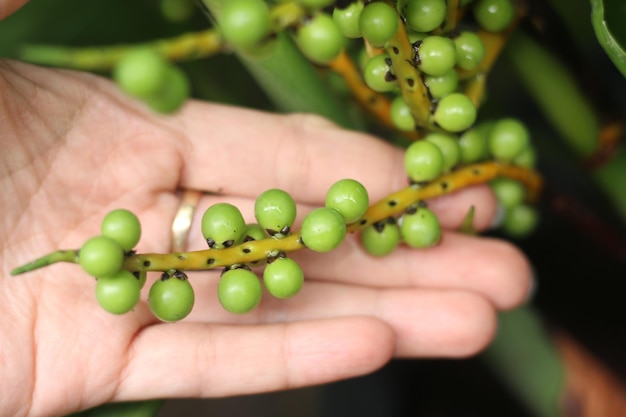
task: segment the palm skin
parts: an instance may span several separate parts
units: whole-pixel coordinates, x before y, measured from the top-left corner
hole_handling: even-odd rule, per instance
[[[180,203],[180,188],[192,188],[220,193],[201,198],[198,213],[217,201],[227,201],[239,206],[250,221],[255,197],[267,188],[282,188],[298,202],[299,216],[324,202],[325,190],[339,178],[353,178],[364,183],[373,201],[406,185],[401,151],[371,136],[342,130],[316,116],[282,116],[206,103],[190,102],[178,115],[160,116],[120,94],[114,85],[94,75],[36,67],[9,61],[0,62],[0,123],[3,127],[0,160],[0,246],[3,264],[0,286],[0,365],[0,414],[10,416],[61,415],[107,402],[153,398],[221,396],[278,390],[328,382],[373,371],[394,357],[462,357],[476,353],[488,343],[495,330],[495,311],[520,305],[529,290],[530,274],[527,260],[510,244],[492,239],[464,236],[454,232],[472,204],[477,208],[476,227],[485,229],[495,214],[495,201],[487,187],[476,187],[429,202],[447,230],[439,246],[422,252],[403,248],[380,260],[366,255],[353,235],[331,254],[315,254],[305,249],[294,255],[304,268],[306,280],[303,291],[291,300],[274,300],[266,295],[256,312],[241,316],[225,313],[216,300],[216,272],[190,273],[197,303],[190,317],[179,323],[161,323],[152,316],[144,299],[134,311],[118,317],[104,312],[95,301],[93,281],[76,265],[58,264],[18,277],[9,277],[10,269],[58,248],[76,248],[99,231],[100,220],[110,209],[125,208],[137,213],[144,231],[138,252],[169,252],[170,224]],[[191,250],[204,249],[197,213],[187,246]]]

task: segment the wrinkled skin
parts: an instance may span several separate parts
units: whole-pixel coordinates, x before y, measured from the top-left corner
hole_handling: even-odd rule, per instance
[[[130,313],[118,317],[104,312],[95,302],[94,281],[75,264],[56,264],[16,278],[9,275],[11,269],[58,248],[76,248],[99,231],[99,222],[110,209],[124,207],[136,213],[144,226],[139,252],[169,252],[169,228],[180,202],[180,187],[220,192],[201,199],[188,243],[189,250],[204,249],[198,220],[206,206],[224,200],[239,206],[248,221],[252,220],[254,198],[267,188],[283,188],[298,202],[299,217],[323,203],[325,192],[334,181],[347,177],[362,181],[374,201],[405,185],[401,151],[371,136],[345,131],[314,115],[282,116],[208,103],[190,102],[176,115],[162,116],[123,96],[109,81],[84,73],[49,69],[8,61],[0,61],[0,190],[0,244],[2,267],[0,274],[0,414],[8,416],[58,416],[110,401],[181,397],[208,397],[263,392],[318,384],[372,372],[394,357],[464,357],[482,350],[495,334],[495,312],[521,304],[529,292],[530,272],[527,260],[510,243],[454,233],[471,205],[476,206],[476,227],[486,229],[497,211],[494,198],[486,186],[476,187],[428,202],[447,229],[439,246],[424,251],[401,248],[383,259],[369,257],[353,235],[329,255],[300,251],[293,255],[304,268],[306,279],[303,291],[291,300],[275,300],[266,295],[256,312],[237,317],[222,310],[216,298],[217,271],[189,274],[197,296],[193,313],[181,323],[161,323],[152,316],[144,300]],[[24,3],[0,1],[0,18]]]

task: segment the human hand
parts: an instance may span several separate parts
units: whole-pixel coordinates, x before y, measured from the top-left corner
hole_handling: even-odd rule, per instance
[[[59,264],[16,278],[7,276],[12,268],[58,248],[76,248],[99,231],[99,220],[113,208],[127,208],[138,215],[144,229],[138,252],[168,252],[170,245],[170,223],[180,204],[180,187],[220,192],[201,199],[188,244],[188,250],[204,249],[198,221],[205,207],[225,200],[239,207],[250,221],[255,197],[267,188],[283,188],[297,200],[300,216],[322,203],[327,188],[339,178],[353,178],[366,185],[372,202],[406,185],[400,150],[367,135],[343,130],[315,116],[282,116],[193,101],[174,116],[159,116],[120,94],[112,83],[90,74],[47,69],[4,60],[0,65],[1,162],[0,237],[3,263],[0,296],[0,359],[2,363],[0,407],[3,415],[60,415],[106,402],[156,398],[221,396],[285,389],[327,382],[371,372],[393,357],[462,357],[476,353],[490,341],[495,329],[495,310],[514,307],[525,299],[530,282],[528,261],[511,245],[497,240],[466,236],[454,232],[472,204],[476,209],[476,227],[486,229],[495,214],[495,200],[486,186],[474,187],[428,202],[447,230],[439,246],[422,251],[403,247],[381,259],[367,255],[352,235],[335,251],[323,255],[304,250],[293,255],[304,268],[306,282],[300,294],[289,300],[276,300],[266,296],[257,310],[242,317],[225,312],[216,300],[217,272],[197,272],[189,275],[197,296],[193,313],[184,321],[174,324],[156,321],[143,299],[134,311],[118,317],[100,309],[94,295],[94,282],[77,265]]]

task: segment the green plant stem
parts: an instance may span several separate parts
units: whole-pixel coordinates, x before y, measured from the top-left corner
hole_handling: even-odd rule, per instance
[[[580,157],[588,157],[597,150],[599,143],[600,122],[595,110],[576,82],[569,70],[548,51],[526,34],[518,30],[512,37],[505,51],[506,58],[512,63],[522,82],[543,112],[572,150]]]
[[[148,48],[153,49],[171,61],[183,61],[209,57],[224,51],[221,37],[217,31],[211,29],[193,33],[187,33],[173,38],[159,39],[145,43],[96,47],[68,47],[49,45],[25,45],[22,49],[19,56],[22,60],[33,63],[84,70],[110,70],[120,59],[126,53],[130,50],[138,48]]]
[[[512,390],[527,407],[538,417],[562,417],[559,408],[565,382],[565,373],[564,366],[557,351],[545,329],[541,320],[533,309],[529,306],[524,306],[512,311],[500,314],[498,332],[494,340],[484,353],[483,357],[493,370]]]
[[[614,2],[613,11],[621,15],[613,19],[619,23],[610,28],[607,22],[607,16],[605,12],[605,0],[591,0],[592,11],[591,13],[593,26],[599,42],[609,57],[621,73],[626,77],[626,50],[622,37],[622,42],[617,38],[613,32],[615,30],[623,30],[624,7],[618,2]]]

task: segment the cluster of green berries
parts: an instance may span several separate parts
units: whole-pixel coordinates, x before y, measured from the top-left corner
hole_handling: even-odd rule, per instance
[[[513,0],[471,0],[461,2],[463,6],[471,3],[474,20],[451,33],[443,31],[449,11],[446,0],[349,1],[319,0],[296,0],[307,11],[306,16],[290,34],[303,54],[315,64],[328,64],[349,47],[350,40],[361,39],[361,68],[365,84],[374,91],[391,95],[390,119],[399,131],[415,130],[415,119],[400,92],[391,59],[385,47],[398,33],[399,25],[404,25],[413,53],[409,60],[420,73],[429,96],[434,130],[406,149],[404,164],[411,186],[422,187],[463,165],[492,160],[533,169],[536,157],[526,127],[513,118],[476,123],[476,106],[460,89],[460,73],[478,70],[485,55],[485,46],[475,29],[497,32],[507,28],[514,17]],[[313,210],[303,218],[300,230],[294,232],[297,210],[296,203],[288,193],[279,189],[270,189],[258,196],[254,208],[255,223],[247,223],[239,209],[228,203],[213,204],[202,216],[201,231],[210,251],[218,251],[260,240],[278,241],[297,234],[299,245],[321,253],[332,251],[342,243],[351,225],[360,223],[370,204],[367,190],[360,182],[343,178],[328,189],[324,206]],[[122,264],[140,239],[141,229],[137,216],[126,210],[113,210],[102,221],[101,234],[88,240],[79,250],[78,261],[85,271],[96,278],[96,298],[104,309],[115,314],[123,314],[133,309],[140,300],[140,292],[146,281],[146,273],[125,271]],[[251,263],[229,263],[220,274],[217,291],[219,301],[225,310],[237,314],[247,313],[258,306],[265,290],[272,296],[283,299],[295,296],[303,286],[304,273],[296,261],[278,248],[265,258]],[[165,112],[176,111],[189,95],[189,83],[182,72],[152,49],[136,49],[125,54],[114,69],[113,78],[125,92],[144,101],[155,110]],[[439,220],[423,201],[416,201],[398,213],[361,228],[360,237],[363,248],[373,256],[386,256],[402,243],[414,248],[428,248],[440,242],[442,232]],[[231,46],[243,51],[251,51],[271,41],[275,26],[270,8],[264,0],[231,0],[223,5],[217,17],[220,33]],[[164,321],[179,321],[191,312],[194,302],[194,291],[184,271],[173,269],[164,272],[151,286],[147,302],[155,316]],[[498,178],[490,183],[504,212],[503,229],[514,237],[526,235],[538,221],[535,209],[525,203],[526,190],[521,182],[507,178]]]
[[[433,132],[425,136],[424,140],[413,143],[406,149],[404,163],[409,179],[417,185],[433,180],[446,173],[453,171],[457,166],[491,160],[512,164],[532,169],[536,162],[536,153],[530,140],[530,135],[525,125],[515,118],[505,118],[500,120],[483,122],[459,134]],[[525,203],[526,190],[522,183],[516,180],[507,178],[498,178],[490,183],[504,212],[502,227],[505,232],[514,237],[523,237],[535,228],[538,216],[535,208]]]
[[[314,63],[324,65],[329,63],[345,50],[354,50],[349,42],[360,39],[361,63],[364,81],[373,91],[390,94],[393,101],[390,117],[397,128],[404,131],[414,131],[415,123],[408,106],[399,92],[399,88],[391,61],[385,47],[398,31],[399,25],[404,25],[413,49],[413,57],[407,57],[419,71],[432,101],[432,123],[449,132],[462,132],[474,124],[477,112],[475,105],[460,89],[459,71],[473,71],[479,67],[485,55],[485,45],[473,29],[479,27],[488,31],[496,32],[506,29],[513,19],[515,10],[512,0],[477,0],[463,3],[471,3],[474,21],[462,29],[446,33],[441,31],[448,13],[446,0],[399,0],[395,2],[355,0],[351,2],[336,2],[332,0],[297,0],[299,4],[308,10],[306,17],[292,32],[294,41],[304,55]],[[218,17],[219,28],[225,39],[236,48],[250,51],[269,39],[274,30],[270,8],[264,0],[231,0],[224,7]],[[379,51],[374,53],[367,52],[363,41]]]
[[[313,210],[304,217],[299,231],[291,231],[296,218],[296,203],[288,193],[279,189],[271,189],[264,192],[256,199],[254,210],[256,223],[246,223],[239,209],[228,203],[217,203],[206,209],[201,220],[202,233],[210,251],[217,251],[263,239],[278,241],[296,233],[299,244],[314,251],[323,253],[331,251],[338,247],[346,237],[348,226],[360,221],[369,206],[369,197],[364,185],[352,179],[342,179],[333,184],[327,192],[324,206]],[[141,290],[146,281],[146,272],[132,272],[124,269],[124,258],[134,255],[133,248],[138,242],[141,234],[141,225],[133,213],[124,209],[116,209],[107,214],[101,224],[101,234],[87,240],[78,251],[78,262],[85,271],[96,278],[96,299],[106,311],[116,314],[123,314],[133,309],[139,301]],[[218,300],[225,310],[237,314],[247,313],[257,307],[265,290],[274,297],[284,299],[295,296],[301,290],[305,275],[296,261],[278,249],[265,258],[249,263],[237,263],[237,258],[221,272],[217,289]],[[409,209],[397,220],[390,218],[363,230],[361,235],[364,248],[371,254],[380,256],[390,252],[403,240],[412,247],[428,247],[438,242],[441,232],[437,218],[420,202]],[[164,272],[151,286],[148,297],[148,305],[155,316],[164,321],[179,321],[190,313],[194,304],[194,291],[185,273],[180,270],[172,269]],[[254,269],[263,267],[261,278]]]
[[[415,124],[408,107],[399,93],[399,87],[385,46],[397,33],[399,25],[404,25],[413,49],[413,56],[408,57],[419,71],[433,103],[432,122],[448,132],[460,132],[470,127],[476,119],[476,108],[470,99],[459,91],[460,83],[458,71],[472,71],[479,67],[485,55],[485,45],[473,29],[477,27],[494,32],[504,30],[514,18],[513,0],[478,0],[461,3],[471,3],[474,21],[463,29],[445,33],[441,31],[448,13],[446,0],[398,0],[394,2],[354,0],[350,2],[329,0],[296,0],[297,4],[306,10],[304,18],[289,33],[304,56],[315,64],[326,65],[336,58],[345,50],[353,50],[351,42],[361,40],[359,47],[363,55],[369,49],[364,47],[365,43],[379,51],[365,55],[362,64],[363,80],[374,91],[390,94],[394,102],[390,116],[397,128],[406,131],[415,130]],[[183,71],[169,62],[155,50],[147,48],[136,48],[124,54],[113,69],[113,78],[126,93],[145,102],[156,111],[168,113],[177,110],[190,95],[189,83]],[[256,53],[271,42],[280,27],[268,3],[263,0],[228,0],[216,15],[219,32],[229,46],[244,52]],[[164,13],[177,20],[177,14],[188,15],[189,1],[184,2],[185,7],[163,0]]]
[[[354,179],[342,179],[331,185],[326,194],[324,206],[313,210],[304,216],[299,230],[294,230],[298,206],[289,193],[279,189],[269,189],[257,196],[254,207],[255,223],[247,223],[238,207],[224,202],[215,204],[206,209],[201,220],[201,231],[210,251],[216,251],[211,259],[219,258],[219,251],[260,240],[277,242],[288,237],[296,238],[299,245],[321,253],[332,251],[343,242],[351,225],[356,225],[351,230],[361,229],[360,236],[363,248],[373,256],[389,255],[401,242],[412,248],[430,248],[440,241],[442,233],[440,222],[424,201],[415,201],[398,214],[391,215],[366,226],[363,221],[370,204],[367,189]],[[534,168],[535,156],[526,127],[518,119],[507,118],[481,123],[459,134],[432,132],[422,140],[414,142],[405,150],[404,165],[411,187],[423,187],[461,166],[489,160],[530,168]],[[96,297],[101,306],[111,313],[122,314],[132,310],[139,301],[141,290],[146,281],[146,272],[131,272],[123,268],[126,256],[131,256],[141,234],[141,226],[136,216],[128,210],[116,209],[106,215],[101,224],[101,234],[86,241],[78,252],[78,262],[85,271],[96,278]],[[277,248],[261,259],[251,262],[239,262],[232,254],[220,276],[217,289],[218,300],[225,310],[237,314],[248,313],[260,304],[264,290],[281,300],[295,296],[303,286],[304,274],[297,262],[288,256],[277,243]],[[177,269],[166,270],[151,286],[148,298],[149,307],[156,317],[165,321],[178,321],[190,313],[194,303],[194,291],[184,272]],[[496,178],[490,184],[504,212],[503,228],[512,236],[524,236],[535,226],[538,217],[534,208],[525,203],[526,189],[521,182],[508,178]],[[248,246],[241,246],[243,253],[249,253]],[[262,273],[254,269],[263,267]]]
[[[117,209],[108,213],[101,222],[101,233],[87,240],[78,251],[78,262],[85,271],[96,279],[96,299],[103,309],[114,314],[123,314],[135,308],[140,299],[140,293],[146,282],[147,274],[139,271],[133,272],[123,269],[124,258],[133,253],[133,249],[139,241],[141,234],[141,225],[136,215],[125,209]],[[185,274],[180,271],[169,271],[153,283],[149,291],[148,303],[155,316],[165,321],[176,321],[188,315],[194,304],[194,294]]]
[[[218,203],[211,206],[203,214],[201,224],[203,236],[210,249],[220,250],[255,240],[268,239],[279,240],[291,235],[297,212],[296,203],[288,193],[279,189],[269,189],[258,196],[255,202],[254,211],[256,223],[246,224],[242,214],[237,207],[228,203]],[[316,252],[329,252],[341,244],[347,233],[347,225],[361,218],[368,208],[369,200],[367,191],[359,182],[349,179],[342,179],[333,184],[327,192],[325,205],[310,212],[303,219],[298,238],[301,244]],[[218,284],[218,298],[222,306],[227,310],[234,313],[245,313],[252,310],[260,303],[263,292],[261,282],[253,271],[254,265],[236,264],[225,267]],[[262,275],[262,282],[269,294],[275,297],[283,299],[296,295],[303,285],[304,273],[298,264],[283,252],[276,250],[266,261]]]

